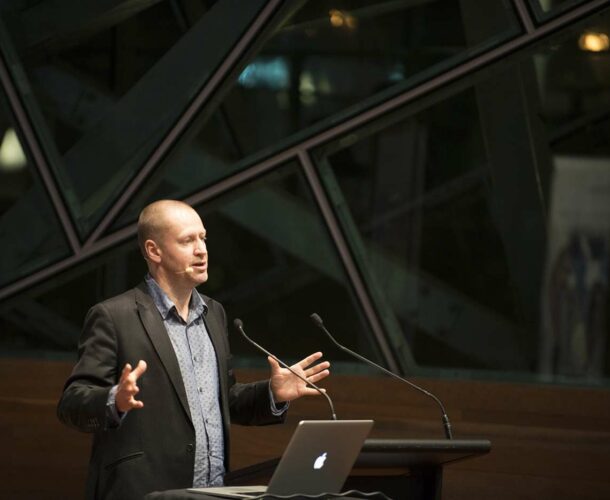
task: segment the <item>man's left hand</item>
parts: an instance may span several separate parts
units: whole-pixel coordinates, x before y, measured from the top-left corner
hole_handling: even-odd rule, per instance
[[[303,381],[294,375],[286,368],[282,368],[274,358],[268,356],[268,360],[271,370],[271,389],[275,401],[279,403],[293,400],[306,395],[319,395],[319,392],[309,386]],[[329,372],[330,363],[326,361],[315,364],[322,356],[322,352],[317,352],[290,366],[293,370],[314,384],[328,376]]]

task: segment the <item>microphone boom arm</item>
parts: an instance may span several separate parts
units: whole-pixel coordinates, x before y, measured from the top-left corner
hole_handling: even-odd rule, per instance
[[[443,404],[438,397],[428,391],[404,378],[392,372],[342,345],[337,341],[335,339],[325,327],[322,320],[318,314],[314,313],[309,316],[317,327],[319,327],[338,348],[365,363],[371,365],[394,378],[395,378],[407,384],[413,388],[423,393],[433,399],[439,405],[442,415],[442,420],[445,433],[447,439],[452,439],[452,434],[451,425],[446,411]]]

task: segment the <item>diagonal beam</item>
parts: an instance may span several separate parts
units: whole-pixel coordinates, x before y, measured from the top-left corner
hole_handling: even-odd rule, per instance
[[[537,28],[531,33],[527,33],[466,62],[414,88],[406,90],[387,101],[356,115],[343,117],[344,121],[333,127],[314,129],[310,136],[288,145],[282,150],[270,156],[257,158],[256,163],[243,164],[245,169],[201,190],[186,200],[192,204],[212,199],[225,192],[241,185],[279,166],[284,162],[297,156],[299,151],[314,148],[348,133],[361,126],[376,120],[388,112],[412,102],[504,58],[516,51],[526,47],[586,16],[594,13],[608,5],[608,0],[593,0],[570,11]],[[153,167],[150,161],[145,166],[148,170],[137,176],[129,190],[110,211],[103,222],[103,230],[98,231],[90,238],[87,248],[73,256],[23,278],[0,290],[0,301],[80,263],[93,256],[134,236],[136,232],[136,225],[132,224],[96,241],[126,204],[129,198],[146,179]],[[0,76],[7,71],[4,63],[0,60]],[[159,153],[164,153],[170,148],[168,144],[159,148]],[[12,106],[14,100],[19,101],[13,92]],[[191,115],[195,113],[196,109],[190,109]],[[186,122],[190,123],[191,117],[186,117]],[[208,92],[204,100],[210,96]],[[338,117],[333,122],[342,119]]]
[[[160,2],[162,0],[47,0],[35,4],[31,7],[21,12],[19,18],[19,29],[22,39],[22,45],[28,52],[47,52],[51,48],[55,48],[59,45],[71,45],[77,43],[80,38],[94,34],[115,25]]]
[[[131,198],[135,194],[182,134],[200,110],[216,92],[227,76],[241,59],[261,31],[265,28],[282,5],[281,0],[271,0],[262,9],[226,56],[220,59],[219,67],[212,74],[207,76],[207,81],[197,93],[186,110],[148,158],[142,167],[130,182],[114,204],[108,211],[85,243],[86,247],[90,245],[102,235],[127,204]],[[225,0],[221,18],[230,20],[230,7],[238,8],[243,11],[246,5],[256,13],[256,4],[253,2],[234,4]],[[149,139],[151,133],[158,129],[158,124],[153,117],[151,122],[144,121],[143,125],[148,122],[147,128],[138,133],[138,141],[145,141]],[[83,150],[88,152],[91,148],[99,144],[99,137],[92,136]],[[203,37],[200,42],[204,48],[206,40],[209,35],[209,29],[191,34]],[[111,124],[103,126],[111,139],[115,133]],[[135,87],[132,91],[137,102],[141,100],[138,96],[142,90]],[[125,113],[117,111],[116,118],[124,119]],[[148,103],[144,106],[137,104],[136,109],[146,110]],[[170,86],[167,91],[175,91],[174,84],[169,80]],[[155,88],[154,98],[159,98],[159,89]],[[192,55],[192,51],[187,51],[188,60],[187,67]],[[81,161],[73,161],[74,166],[79,165]],[[168,76],[166,72],[167,68],[163,68],[163,73]],[[133,104],[129,104],[129,109],[133,109]],[[118,139],[121,144],[124,140]],[[185,92],[190,89],[186,87]],[[128,109],[123,110],[128,113]]]
[[[61,224],[71,250],[76,254],[80,251],[81,246],[74,223],[65,204],[49,165],[23,105],[17,93],[8,71],[4,54],[0,54],[0,81],[5,91],[19,128],[25,140],[26,149],[30,152],[33,160],[32,166],[37,169],[44,187],[48,195]]]

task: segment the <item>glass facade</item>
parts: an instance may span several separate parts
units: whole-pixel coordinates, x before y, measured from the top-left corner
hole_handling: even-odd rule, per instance
[[[194,186],[210,184],[236,171],[246,168],[263,156],[320,131],[332,121],[342,120],[390,96],[414,86],[518,35],[520,28],[513,10],[501,0],[491,0],[481,4],[475,1],[437,0],[426,2],[381,2],[357,1],[345,2],[345,9],[338,9],[335,0],[315,1],[304,2],[262,45],[260,50],[245,66],[212,116],[197,126],[196,139],[185,145],[185,156],[190,158],[189,178],[185,181],[184,170],[172,162],[162,165],[158,174],[148,182],[117,225],[133,220],[144,200],[166,197],[184,197],[191,193]],[[197,176],[196,182],[191,181],[192,174]],[[199,157],[199,167],[193,163]],[[261,116],[265,117],[261,127]]]
[[[29,153],[22,140],[18,126],[10,112],[4,94],[0,92],[0,240],[3,244],[0,248],[0,287],[5,286],[58,260],[69,256],[70,250],[56,213],[39,176],[32,164]]]
[[[239,10],[230,2],[177,2],[164,0],[152,2],[4,2],[0,17],[5,53],[37,132],[45,144],[48,157],[82,237],[86,237],[145,161],[231,49],[235,39],[242,35],[264,2],[254,1],[241,4]]]
[[[530,0],[530,5],[536,17],[540,21],[544,21],[548,20],[581,4],[586,3],[586,0]]]
[[[36,171],[45,167],[31,160],[2,195],[2,223],[14,228],[15,237],[2,232],[8,262],[0,277],[0,322],[5,333],[0,344],[6,354],[72,355],[84,313],[93,303],[136,284],[146,271],[135,249],[135,220],[143,205],[160,198],[182,198],[198,208],[209,232],[210,280],[201,290],[224,304],[230,318],[241,317],[249,334],[278,354],[294,360],[319,347],[345,372],[360,369],[325,343],[307,317],[317,311],[342,343],[401,373],[608,385],[610,366],[609,319],[610,219],[610,10],[596,2],[530,2],[528,10],[510,1],[304,2],[289,10],[261,0],[240,11],[232,1],[194,1],[134,3],[131,9],[80,7],[55,27],[42,20],[53,2],[39,2],[26,9],[4,8],[1,40],[4,60],[18,95],[6,109],[7,127],[43,151],[61,198],[51,203]],[[84,244],[70,250],[61,229],[71,224],[52,203],[65,205]],[[257,367],[265,361],[240,339],[232,340],[241,363]],[[37,232],[17,230],[33,223],[12,209],[18,205],[45,218]],[[224,57],[239,49],[232,67],[222,67]],[[219,82],[206,98],[200,91],[210,80]],[[15,125],[9,117],[21,111],[24,119]],[[19,134],[22,125],[31,125],[34,134]],[[55,324],[51,331],[40,328],[41,321]]]

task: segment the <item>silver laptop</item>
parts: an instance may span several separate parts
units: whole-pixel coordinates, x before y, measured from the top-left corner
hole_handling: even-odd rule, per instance
[[[212,488],[192,488],[187,491],[229,498],[249,498],[267,494],[288,496],[296,494],[315,495],[326,493],[339,493],[354,464],[363,444],[373,425],[373,420],[328,420],[318,421],[310,420],[299,423],[271,478],[268,486],[231,486]]]

